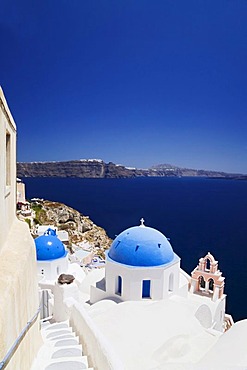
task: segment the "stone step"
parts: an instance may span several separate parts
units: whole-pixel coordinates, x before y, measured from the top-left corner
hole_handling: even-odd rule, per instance
[[[50,345],[53,347],[58,347],[71,346],[78,345],[79,343],[79,337],[72,337],[74,338],[64,339],[60,339],[52,341],[49,342],[49,346]]]
[[[81,357],[72,357],[68,359],[69,358],[63,358],[52,360],[49,363],[44,369],[45,370],[70,370],[68,369],[79,370],[88,369],[88,363],[86,355]]]
[[[72,346],[56,347],[52,347],[48,344],[50,343],[45,343],[41,348],[38,354],[36,363],[36,367],[32,368],[32,370],[44,370],[50,363],[55,362],[52,360],[58,359],[71,358],[75,358],[79,359],[82,358],[82,347],[80,344]]]
[[[51,356],[51,359],[54,359],[62,357],[75,357],[80,356],[80,358],[83,354],[82,353],[82,346],[80,345],[76,345],[74,346],[66,347],[62,347],[54,350]]]
[[[44,330],[46,331],[57,329],[63,329],[71,327],[69,326],[69,322],[68,321],[64,321],[62,322],[58,322],[52,323],[48,322],[42,323],[41,327],[43,331]]]
[[[49,340],[57,336],[63,335],[66,334],[71,334],[72,332],[72,328],[68,328],[66,329],[52,330],[41,333],[44,335],[41,335],[47,339],[45,340]]]
[[[49,339],[49,341],[52,341],[60,339],[68,339],[75,338],[75,336],[76,336],[74,332],[72,332],[72,333],[60,335]]]

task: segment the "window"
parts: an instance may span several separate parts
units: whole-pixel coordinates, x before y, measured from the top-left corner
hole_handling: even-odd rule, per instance
[[[8,187],[11,183],[11,166],[10,155],[11,151],[10,149],[11,137],[9,133],[7,131],[6,134],[6,184]]]
[[[200,276],[198,280],[199,280],[199,288],[200,290],[204,290],[205,288],[205,278],[204,280],[203,276]]]
[[[209,291],[212,292],[214,291],[214,281],[211,277],[208,282],[209,282]]]
[[[210,261],[207,257],[206,262],[206,266],[205,266],[207,271],[208,269],[210,272],[210,269],[211,265],[210,267],[211,263]]]
[[[151,281],[149,280],[143,280],[142,285],[142,298],[151,298],[150,293]]]
[[[122,292],[122,277],[120,276],[117,277],[117,281],[116,294],[117,294],[121,296]]]

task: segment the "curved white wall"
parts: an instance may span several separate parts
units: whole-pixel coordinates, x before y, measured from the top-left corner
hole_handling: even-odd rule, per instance
[[[115,353],[113,353],[111,344],[107,341],[104,335],[102,334],[86,311],[79,303],[75,303],[72,308],[71,313],[70,319],[70,323],[74,330],[80,338],[80,343],[81,343],[86,355],[88,356],[89,364],[91,366],[96,370],[124,370],[124,367],[122,363]]]

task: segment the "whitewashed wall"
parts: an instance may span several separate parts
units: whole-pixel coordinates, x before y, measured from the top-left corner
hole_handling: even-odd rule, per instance
[[[34,243],[27,224],[17,220],[16,215],[16,127],[13,119],[8,107],[1,88],[0,89],[0,201],[0,312],[0,362],[20,333],[37,310],[39,305],[38,296],[36,257]],[[33,360],[41,343],[38,320],[25,337],[7,368],[9,370],[30,369]],[[9,147],[6,149],[6,135],[9,135]],[[9,157],[8,162],[5,156]]]
[[[124,370],[124,366],[120,360],[112,350],[111,344],[110,344],[99,330],[85,309],[79,303],[75,303],[72,308],[71,311],[70,323],[74,330],[80,338],[80,343],[81,343],[85,353],[88,357],[89,363],[95,370]]]

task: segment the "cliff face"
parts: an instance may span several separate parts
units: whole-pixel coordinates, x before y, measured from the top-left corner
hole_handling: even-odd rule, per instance
[[[90,178],[109,178],[136,177],[135,173],[123,166],[116,165],[112,162],[106,163],[100,160],[74,160],[76,161],[54,162],[36,162],[24,163],[22,162],[17,164],[17,176],[22,178],[27,177],[67,177]]]
[[[162,164],[154,166],[153,165],[152,169],[156,174],[157,172],[157,176],[165,176],[186,177],[216,177],[223,178],[233,176],[230,174],[226,174],[228,173],[214,171],[204,170],[199,170],[183,168],[178,167],[167,164]]]
[[[146,169],[127,168],[127,167],[121,165],[117,165],[111,162],[107,163],[101,160],[79,160],[60,162],[41,162],[17,163],[17,176],[21,178],[30,177],[66,177],[89,178],[121,178],[144,177],[196,177],[194,176],[203,177],[232,178],[246,178],[246,176],[239,174],[230,174],[222,172],[211,171],[182,168],[166,164],[162,164]]]
[[[202,170],[190,169],[186,168],[182,168],[170,165],[171,164],[162,164],[154,166],[148,171],[152,171],[152,176],[155,176],[154,172],[155,174],[156,172],[156,176],[165,176],[186,177],[207,177],[212,178],[233,179],[246,180],[247,176],[243,174],[238,174],[234,173],[234,174],[220,171]]]

